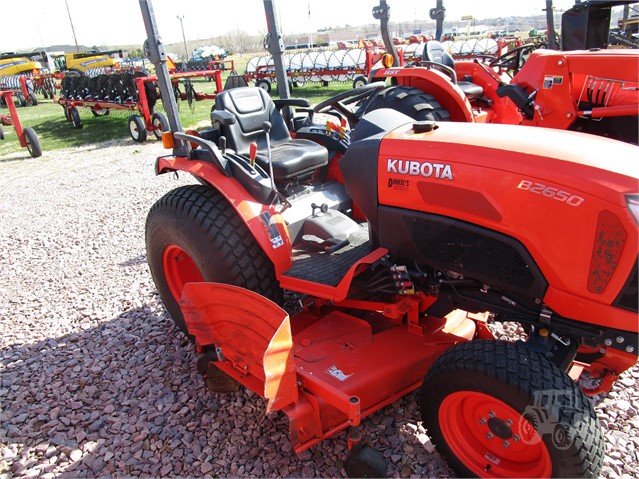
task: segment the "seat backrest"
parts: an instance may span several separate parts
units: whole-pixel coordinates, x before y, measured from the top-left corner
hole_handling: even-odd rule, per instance
[[[423,51],[423,60],[441,64],[454,69],[455,63],[453,58],[446,50],[440,42],[433,40],[427,42]]]
[[[215,109],[228,111],[236,117],[236,122],[231,125],[222,127],[222,133],[227,139],[227,146],[241,154],[248,154],[250,143],[256,142],[260,150],[266,148],[266,141],[263,129],[263,123],[268,120],[272,126],[270,136],[273,145],[290,140],[290,134],[282,117],[268,94],[262,89],[255,87],[243,87],[221,92],[215,98]]]

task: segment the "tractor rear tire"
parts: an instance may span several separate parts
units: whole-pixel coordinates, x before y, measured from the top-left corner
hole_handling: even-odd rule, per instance
[[[429,370],[419,395],[419,400],[424,427],[436,447],[460,477],[480,476],[501,477],[598,477],[602,469],[604,456],[604,439],[594,411],[588,399],[573,381],[551,361],[521,344],[494,340],[475,340],[455,346],[442,355]],[[554,430],[558,427],[566,428],[564,438],[570,439],[558,445]],[[534,415],[541,419],[531,421]]]
[[[393,86],[385,89],[378,93],[367,108],[367,112],[382,108],[389,108],[400,112],[418,121],[432,120],[437,121],[450,121],[450,113],[439,104],[432,95],[427,94],[418,88],[402,86]]]
[[[273,265],[237,213],[219,193],[210,186],[192,185],[174,189],[156,202],[149,212],[146,223],[146,241],[147,259],[151,273],[164,305],[179,329],[188,334],[179,303],[183,287],[188,282],[207,281],[233,285],[252,290],[277,303],[282,304],[283,294],[276,279]]]
[[[28,127],[23,131],[27,145],[27,149],[33,159],[42,156],[42,150],[37,134],[32,128]]]

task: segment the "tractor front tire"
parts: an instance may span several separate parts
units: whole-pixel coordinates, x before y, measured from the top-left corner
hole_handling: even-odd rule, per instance
[[[415,87],[397,86],[384,89],[375,96],[365,111],[368,112],[381,108],[389,108],[400,112],[418,121],[432,120],[437,121],[450,121],[450,113],[439,104],[432,95],[425,93],[421,90]]]
[[[237,213],[221,195],[210,186],[190,185],[172,190],[154,204],[148,215],[146,223],[146,241],[147,259],[151,273],[164,305],[177,325],[184,333],[188,333],[179,303],[185,283],[203,281],[229,284],[252,290],[277,303],[282,303],[282,292],[276,279],[273,265]]]
[[[492,340],[475,340],[455,346],[442,355],[429,370],[420,392],[419,399],[423,423],[433,443],[460,477],[599,477],[605,456],[603,435],[594,411],[588,399],[573,381],[552,362],[521,344]],[[530,421],[531,412],[539,412],[540,421]],[[553,432],[558,427],[562,432]]]

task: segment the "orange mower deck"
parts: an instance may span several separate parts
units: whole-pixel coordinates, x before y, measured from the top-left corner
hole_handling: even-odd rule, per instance
[[[184,288],[181,305],[189,331],[195,337],[198,349],[214,344],[218,345],[218,361],[214,363],[222,371],[268,400],[268,410],[283,410],[289,417],[291,442],[297,453],[350,426],[358,426],[362,419],[418,388],[431,364],[445,351],[457,343],[469,340],[476,334],[476,323],[462,311],[455,311],[445,318],[419,317],[419,313],[435,300],[421,295],[400,301],[403,307],[372,311],[366,322],[343,311],[340,303],[323,307],[316,304],[290,318],[286,312],[264,297],[245,289],[218,283],[189,283]],[[391,317],[384,316],[384,311],[403,311]],[[380,303],[375,303],[371,309],[379,309]]]

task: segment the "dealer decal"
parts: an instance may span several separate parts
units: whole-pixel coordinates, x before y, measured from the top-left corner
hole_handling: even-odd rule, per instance
[[[284,245],[282,237],[269,211],[265,211],[259,215],[260,221],[264,224],[265,228],[270,240],[273,249],[276,249]]]
[[[387,172],[400,175],[421,176],[428,178],[433,177],[439,179],[444,179],[453,180],[453,174],[451,165],[447,164],[413,161],[415,160],[408,160],[390,159],[387,160]]]

